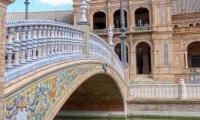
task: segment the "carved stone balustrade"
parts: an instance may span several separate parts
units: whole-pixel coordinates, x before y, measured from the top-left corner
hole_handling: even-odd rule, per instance
[[[43,67],[47,65],[66,60],[84,58],[84,55],[82,51],[82,35],[84,31],[81,29],[68,24],[57,22],[45,20],[18,20],[14,21],[6,21],[6,25],[8,33],[8,40],[6,44],[6,60],[7,58],[5,77],[5,83],[15,78],[39,68]],[[13,38],[14,35],[14,40]]]
[[[129,85],[129,99],[164,99],[200,99],[200,85],[198,84],[185,84],[184,80],[182,79],[181,78],[179,84],[142,84],[144,85],[139,84]]]
[[[111,48],[103,39],[96,35],[92,33],[90,33],[90,58],[94,58],[99,59],[103,61],[111,64],[111,57],[113,57],[114,61],[114,66],[119,73],[122,78],[124,79],[124,68],[115,52],[113,56],[111,55],[112,51]]]

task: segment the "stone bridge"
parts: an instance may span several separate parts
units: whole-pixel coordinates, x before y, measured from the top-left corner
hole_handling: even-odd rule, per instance
[[[40,20],[18,20],[16,21],[10,21],[6,22],[8,34],[8,39],[6,45],[6,71],[4,77],[4,118],[9,120],[22,118],[35,119],[47,119],[45,120],[53,119],[58,112],[67,110],[68,111],[120,111],[125,114],[126,87],[125,82],[124,69],[119,59],[113,50],[112,46],[110,46],[101,38],[91,33],[86,32],[80,29],[88,26],[82,25],[78,28],[67,24],[50,21]],[[84,103],[84,107],[80,106]]]
[[[17,20],[15,21],[7,21],[6,25],[1,23],[2,31],[0,31],[2,35],[0,44],[1,54],[1,63],[0,80],[2,84],[1,89],[0,106],[0,119],[9,120],[50,120],[57,116],[73,115],[73,113],[81,115],[86,115],[85,113],[79,113],[86,111],[96,111],[98,115],[109,116],[113,115],[126,117],[128,115],[175,116],[188,116],[199,117],[200,100],[200,85],[194,84],[186,84],[181,79],[179,84],[129,84],[129,68],[123,67],[118,57],[115,53],[112,45],[108,45],[103,39],[94,34],[89,32],[89,26],[86,24],[81,24],[77,27],[67,24],[52,21],[42,20]],[[0,6],[5,11],[6,5],[12,0],[2,0]],[[4,33],[7,28],[8,39],[4,40]],[[4,23],[6,19],[2,18],[1,22]],[[91,112],[87,115],[94,115]]]

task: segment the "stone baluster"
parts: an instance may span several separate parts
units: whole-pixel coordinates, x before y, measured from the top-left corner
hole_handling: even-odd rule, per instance
[[[47,51],[46,49],[47,47],[47,39],[46,35],[47,31],[46,33],[47,29],[47,26],[44,26],[43,31],[43,58],[46,58],[47,57],[47,53],[46,55]]]
[[[64,53],[67,53],[67,29],[65,27],[64,32]]]
[[[32,45],[33,49],[33,55],[32,60],[35,61],[37,60],[36,51],[37,51],[38,43],[37,38],[37,34],[38,26],[34,26],[33,29],[33,47]]]
[[[33,45],[32,41],[31,34],[33,27],[31,26],[28,27],[28,32],[27,45],[27,58],[26,58],[28,63],[31,63],[32,61],[32,45]]]
[[[78,35],[78,31],[76,31],[76,40],[75,38],[76,43],[75,52],[78,53],[78,42],[79,44]]]
[[[21,47],[21,63],[20,61],[21,65],[25,65],[27,63],[26,60],[26,52],[27,48],[26,50],[27,44],[26,35],[27,31],[27,27],[25,25],[22,29],[22,34]]]
[[[74,53],[74,30],[71,30],[71,44],[72,42],[71,47],[72,53]]]
[[[14,51],[13,49],[15,56],[15,60],[13,66],[14,64],[14,68],[18,68],[20,66],[19,59],[20,45],[21,41],[19,39],[19,34],[21,30],[21,27],[17,27],[15,30],[16,31],[16,35],[15,38],[16,36],[14,43],[13,47],[14,45]]]
[[[38,59],[42,59],[42,42],[43,44],[42,40],[42,36],[41,33],[42,35],[43,26],[39,26],[38,33],[38,57],[37,55]]]
[[[69,52],[68,50],[70,49],[68,49],[69,43],[69,29],[67,27],[66,32],[66,53],[70,53]]]
[[[58,53],[58,27],[56,27],[55,30],[55,40],[54,38],[55,42],[54,41],[55,44],[55,55],[59,54]]]
[[[77,50],[79,54],[80,52],[80,41],[81,43],[80,36],[80,32],[78,30],[77,37]]]
[[[55,49],[54,50],[55,46],[54,48],[55,42],[55,34],[54,36],[55,31],[55,27],[53,27],[55,26],[51,27],[51,56],[54,56],[55,55],[54,51]]]
[[[65,28],[62,28],[62,35],[61,44],[62,48],[61,51],[63,55],[65,52]]]
[[[68,50],[71,55],[72,52],[72,33],[70,32],[72,32],[69,28],[69,42],[68,49],[70,50]]]
[[[76,49],[77,41],[76,35],[76,31],[74,29],[74,33],[73,31],[74,34],[73,35],[74,41],[73,39],[74,43],[74,53],[76,53]]]
[[[51,38],[50,34],[51,30],[51,26],[48,26],[47,37],[47,56],[51,56],[50,50],[51,48]]]
[[[12,57],[13,51],[12,53],[13,47],[12,35],[14,30],[13,28],[8,28],[8,41],[6,45],[6,50],[7,58],[8,62],[7,60],[6,70],[9,71],[11,71],[13,68],[12,61]]]
[[[62,30],[61,26],[58,30],[58,37],[57,41],[58,45],[58,54],[61,54],[61,48],[62,38],[61,34]]]
[[[82,44],[83,38],[83,32],[81,32],[80,35],[80,50],[82,54],[83,52],[83,42]]]

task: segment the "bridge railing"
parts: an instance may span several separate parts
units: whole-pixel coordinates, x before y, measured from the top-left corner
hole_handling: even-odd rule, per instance
[[[145,99],[149,98],[147,99],[200,99],[200,84],[185,84],[183,80],[182,81],[181,79],[179,84],[142,84],[144,85],[138,84],[130,85],[129,88],[129,94],[131,99],[143,98]]]
[[[101,38],[95,34],[94,33],[90,33],[90,58],[96,58],[108,63],[113,64],[110,62],[114,62],[114,66],[119,73],[122,78],[124,79],[124,68],[116,53],[113,54],[113,56],[111,55],[112,51],[111,47]],[[114,61],[111,61],[111,57],[115,58],[114,59]]]
[[[92,33],[90,33],[90,58],[95,58],[99,59],[103,61],[111,64],[111,51],[112,51],[110,47],[103,39],[96,35]]]
[[[7,21],[6,24],[8,35],[8,39],[6,45],[6,71],[4,76],[5,78],[5,83],[11,80],[29,72],[47,65],[67,60],[73,59],[84,58],[84,55],[82,51],[82,37],[84,31],[79,28],[73,26],[68,24],[58,22],[43,20],[17,20],[15,21]]]
[[[116,69],[118,70],[120,74],[123,78],[124,80],[125,77],[124,72],[124,68],[117,54],[115,52],[114,54],[114,64]]]

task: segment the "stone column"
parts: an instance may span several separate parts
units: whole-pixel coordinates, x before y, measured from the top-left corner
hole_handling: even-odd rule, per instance
[[[130,0],[129,5],[129,27],[134,27],[135,21],[135,15],[133,14],[132,7],[132,2]]]
[[[142,67],[143,71],[143,74],[149,74],[150,73],[149,66],[149,53],[148,55],[149,51],[148,48],[144,47],[143,48],[143,69]]]
[[[13,69],[12,60],[13,48],[13,44],[12,37],[14,30],[13,28],[9,28],[8,31],[8,41],[6,45],[7,62],[6,69],[8,71],[11,71]]]
[[[41,35],[43,28],[43,26],[39,26],[38,33],[38,57],[37,55],[38,59],[42,59],[42,35]]]
[[[183,53],[185,54],[185,68],[188,68],[188,52]]]
[[[55,46],[55,36],[54,35],[55,31],[55,27],[53,25],[51,28],[51,56],[54,56],[55,55],[54,51],[55,49],[54,50]]]
[[[46,37],[47,30],[47,26],[44,26],[43,31],[43,58],[46,58],[47,56],[47,49],[46,51],[47,45],[47,35]]]
[[[4,99],[4,80],[5,64],[5,55],[6,49],[5,51],[6,35],[6,23],[5,25],[6,17],[6,9],[7,5],[11,3],[12,2],[14,1],[12,0],[1,0],[0,3],[0,24],[1,22],[0,27],[1,27],[0,32],[0,48],[1,52],[0,59],[1,63],[0,61],[0,84],[1,82],[0,95],[0,120],[3,120],[4,118],[4,101],[3,103]]]

